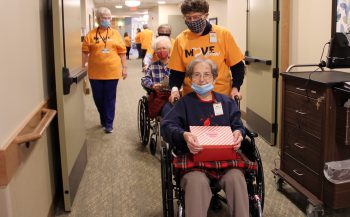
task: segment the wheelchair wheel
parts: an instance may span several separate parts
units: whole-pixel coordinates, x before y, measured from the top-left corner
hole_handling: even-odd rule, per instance
[[[242,146],[242,151],[251,161],[255,161],[257,164],[257,169],[256,173],[250,173],[246,174],[247,187],[248,191],[249,199],[250,217],[261,217],[262,215],[264,204],[264,180],[263,167],[259,151],[255,145],[255,141],[254,138],[244,139]]]
[[[146,96],[144,96],[139,100],[138,107],[138,130],[141,143],[145,146],[148,144],[150,131],[150,121],[147,114],[148,113],[147,109],[148,104],[148,100]]]
[[[173,194],[172,180],[171,161],[171,157],[169,156],[168,149],[165,143],[161,145],[161,178],[162,186],[163,216],[166,217],[174,217]]]
[[[149,144],[150,151],[152,155],[155,155],[157,148],[157,135],[154,133],[152,133],[150,141],[150,146]]]

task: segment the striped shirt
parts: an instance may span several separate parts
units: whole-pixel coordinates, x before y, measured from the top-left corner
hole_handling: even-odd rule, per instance
[[[154,83],[161,83],[164,79],[169,77],[170,71],[170,70],[167,66],[167,64],[163,64],[159,59],[158,61],[154,62],[147,68],[145,73],[145,77],[142,78],[141,81],[142,86],[149,89],[152,89]]]

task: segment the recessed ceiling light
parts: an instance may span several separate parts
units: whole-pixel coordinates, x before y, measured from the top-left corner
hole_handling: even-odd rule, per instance
[[[163,1],[158,1],[158,4],[165,4],[167,2]]]
[[[116,5],[115,8],[120,9],[124,7],[121,5]]]
[[[140,6],[141,2],[138,0],[126,0],[125,3],[126,6],[131,7],[135,7]]]

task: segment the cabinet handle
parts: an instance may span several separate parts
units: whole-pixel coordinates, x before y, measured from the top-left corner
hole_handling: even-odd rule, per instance
[[[300,145],[300,143],[294,143],[294,147],[295,146],[301,149],[304,149],[305,147]]]
[[[302,88],[296,87],[296,90],[302,91],[306,91],[306,89]]]
[[[302,112],[298,110],[295,110],[296,113],[303,115],[308,114],[306,112]]]
[[[305,175],[304,174],[300,173],[297,172],[297,169],[294,169],[293,171],[296,175],[301,176]]]

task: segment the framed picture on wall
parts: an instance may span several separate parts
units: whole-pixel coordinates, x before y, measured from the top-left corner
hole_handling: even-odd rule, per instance
[[[209,23],[211,24],[218,25],[218,21],[217,17],[213,18],[209,18]]]
[[[332,37],[336,32],[349,33],[350,31],[350,0],[332,0]]]

